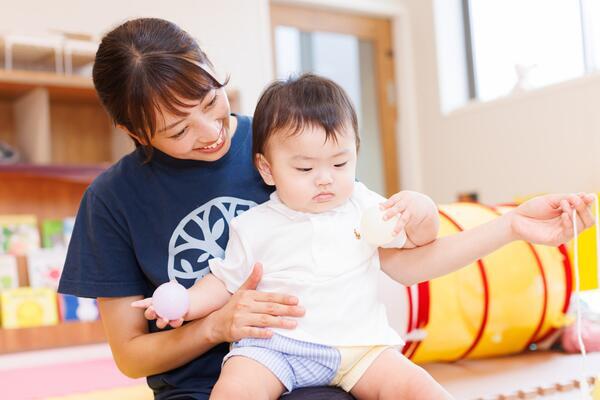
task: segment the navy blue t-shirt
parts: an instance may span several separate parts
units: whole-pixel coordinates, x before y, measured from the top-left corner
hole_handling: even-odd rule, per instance
[[[215,257],[223,257],[228,238],[228,223],[234,216],[268,199],[271,189],[265,185],[252,163],[251,119],[238,115],[238,123],[229,152],[216,162],[209,162],[175,159],[155,149],[152,161],[145,163],[145,154],[139,149],[126,156],[96,179],[87,190],[81,202],[59,288],[59,292],[84,297],[117,297],[139,295],[149,297],[158,285],[173,279],[188,287],[208,272],[208,259]],[[148,377],[148,383],[159,399],[194,393],[209,393],[219,375],[223,357],[228,350],[228,344],[221,344],[186,365],[168,372]],[[149,322],[150,331],[158,331],[154,322]],[[149,349],[149,351],[161,351],[166,349]]]

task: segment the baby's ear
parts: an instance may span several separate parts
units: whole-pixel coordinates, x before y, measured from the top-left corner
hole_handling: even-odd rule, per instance
[[[255,164],[260,174],[264,181],[267,185],[274,186],[275,184],[272,174],[270,165],[268,161],[264,155],[259,153],[255,157]]]

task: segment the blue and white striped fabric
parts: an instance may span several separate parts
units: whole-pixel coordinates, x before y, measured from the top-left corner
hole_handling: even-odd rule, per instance
[[[275,334],[271,339],[260,339],[246,338],[232,344],[232,349],[225,357],[224,362],[232,356],[243,356],[255,360],[263,365],[276,375],[289,392],[300,387],[328,385],[334,378],[339,368],[341,361],[340,351],[333,347],[300,341]]]

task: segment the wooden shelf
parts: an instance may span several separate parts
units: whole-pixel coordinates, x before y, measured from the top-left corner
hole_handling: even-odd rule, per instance
[[[0,70],[0,138],[19,150],[27,163],[0,166],[0,214],[34,214],[38,220],[62,218],[75,216],[82,196],[91,181],[104,171],[112,161],[118,158],[117,147],[121,145],[106,113],[101,106],[89,77],[69,76],[46,72]],[[0,354],[97,343],[106,341],[101,321],[80,322],[72,321],[50,326],[16,329],[0,329]],[[22,286],[27,284],[25,257],[18,257],[19,279]]]
[[[51,99],[56,100],[76,100],[89,101],[99,103],[91,78],[82,76],[70,76],[48,72],[25,71],[11,70],[9,71],[0,69],[0,98],[9,99],[17,99],[33,89],[40,87],[47,88]]]
[[[46,349],[51,348],[73,346],[105,342],[106,340],[101,321],[94,321],[92,322],[62,322],[57,325],[30,328],[10,329],[0,329],[0,354]]]
[[[10,172],[11,167],[5,166],[0,169],[0,179],[2,183],[0,191],[0,214],[33,214],[37,216],[38,220],[71,217],[76,215],[83,194],[91,181],[100,171],[89,174],[70,175],[66,174],[58,174],[58,170],[53,172],[58,175],[52,175],[53,167],[42,167],[19,171],[17,166],[14,171]],[[75,167],[72,172],[78,172]],[[51,175],[43,175],[48,172]]]
[[[35,179],[45,179],[78,183],[90,183],[99,175],[108,168],[109,164],[91,165],[56,165],[52,164],[48,165],[28,164],[13,164],[9,165],[0,165],[0,176],[4,178]]]

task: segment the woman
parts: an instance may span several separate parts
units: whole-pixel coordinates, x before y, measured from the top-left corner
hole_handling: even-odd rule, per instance
[[[293,328],[294,321],[282,317],[300,317],[304,312],[295,299],[283,294],[265,294],[254,290],[260,278],[260,267],[225,307],[202,320],[192,322],[178,329],[162,331],[153,323],[148,324],[142,313],[130,306],[132,301],[149,296],[158,285],[172,278],[189,285],[204,274],[208,258],[221,254],[227,242],[228,222],[234,215],[268,199],[271,190],[263,184],[251,161],[251,125],[249,117],[231,115],[224,85],[214,77],[210,61],[190,36],[172,23],[157,19],[137,19],[122,24],[104,37],[97,53],[93,71],[94,85],[103,104],[114,121],[132,137],[137,149],[122,159],[93,182],[82,199],[59,290],[64,293],[97,298],[106,333],[116,362],[122,372],[131,377],[147,377],[156,398],[207,399],[220,370],[222,360],[230,342],[246,337],[261,337],[269,332],[264,327]],[[332,389],[325,389],[327,398],[348,398],[345,394]],[[301,398],[312,398],[309,390]]]

